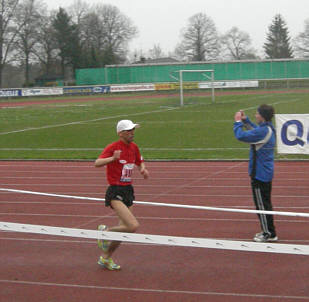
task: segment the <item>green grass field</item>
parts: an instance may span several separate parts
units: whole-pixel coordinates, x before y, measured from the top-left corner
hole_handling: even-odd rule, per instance
[[[254,115],[257,107],[264,103],[273,104],[277,113],[309,113],[309,94],[289,93],[278,94],[253,94],[216,96],[216,101],[213,105],[209,96],[185,96],[185,106],[179,107],[179,96],[168,96],[162,97],[147,95],[138,95],[134,98],[126,99],[126,95],[122,95],[123,99],[119,101],[119,95],[99,98],[80,98],[74,103],[37,104],[30,106],[0,109],[0,159],[83,159],[92,160],[96,158],[107,144],[117,139],[115,128],[117,121],[121,119],[130,119],[141,124],[141,128],[136,130],[135,140],[141,148],[142,153],[147,160],[154,159],[248,159],[249,145],[237,141],[233,134],[233,118],[236,111],[243,109],[250,118],[255,122]],[[276,159],[289,158],[300,158],[309,159],[309,156],[284,156],[276,154]]]

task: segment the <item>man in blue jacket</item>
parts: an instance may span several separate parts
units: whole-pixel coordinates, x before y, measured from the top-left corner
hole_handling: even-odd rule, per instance
[[[249,174],[251,178],[251,184],[254,202],[257,210],[272,211],[271,194],[273,174],[274,172],[274,151],[276,139],[275,130],[271,122],[274,112],[274,107],[264,104],[259,106],[255,115],[257,125],[251,122],[244,112],[240,111],[235,114],[234,131],[235,137],[240,141],[248,143],[251,145],[250,152],[249,169]],[[263,214],[258,214],[262,231],[254,236],[253,240],[257,242],[263,242],[278,241],[274,224],[273,215]]]

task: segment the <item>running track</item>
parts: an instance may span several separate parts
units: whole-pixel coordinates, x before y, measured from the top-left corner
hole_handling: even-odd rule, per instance
[[[177,97],[179,96],[178,92],[177,94],[155,94],[147,96],[143,95],[119,96],[119,97],[108,94],[95,97],[79,99],[73,99],[66,97],[62,99],[58,98],[54,98],[47,100],[37,99],[27,100],[15,102],[10,101],[0,102],[0,108],[15,107],[48,104],[65,103],[69,103],[84,102],[98,100],[111,100],[118,101],[131,99],[146,98],[156,98],[173,97],[171,96]],[[271,94],[294,93],[308,93],[309,91],[308,89],[288,89],[284,90],[252,90],[230,91],[217,91],[216,94],[217,96],[222,95],[239,95],[248,94],[246,95],[255,94]],[[185,95],[194,96],[198,96],[211,95],[210,92],[198,92],[196,93],[185,93]]]
[[[100,268],[96,263],[99,253],[95,241],[84,239],[5,232],[0,232],[0,302],[54,302],[141,301],[145,302],[164,301],[172,302],[191,301],[233,302],[282,301],[309,301],[308,268],[308,256],[275,254],[147,245],[124,243],[114,256],[115,261],[123,266],[120,272],[111,272]],[[135,170],[135,182],[136,200],[222,207],[253,208],[246,162],[147,162],[152,177],[145,182]],[[0,187],[14,189],[103,198],[106,185],[104,169],[95,169],[92,162],[0,161]],[[256,215],[135,205],[135,213],[141,224],[139,233],[241,240],[249,240],[260,229]],[[0,193],[0,221],[37,224],[77,228],[95,229],[99,223],[114,224],[117,220],[112,211],[98,202],[4,192]],[[309,162],[276,162],[276,173],[273,185],[273,203],[276,211],[309,212]],[[280,242],[291,244],[309,244],[308,219],[282,216],[276,216],[275,221]]]

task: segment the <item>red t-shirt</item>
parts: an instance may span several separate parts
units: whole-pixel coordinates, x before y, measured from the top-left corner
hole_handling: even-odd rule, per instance
[[[132,176],[134,165],[140,166],[143,161],[144,161],[140,153],[138,146],[133,142],[129,144],[124,143],[124,142],[120,140],[106,146],[106,147],[98,158],[107,158],[113,156],[115,150],[121,150],[120,159],[112,162],[106,165],[107,168],[106,171],[108,183],[111,185],[123,185],[123,186],[132,184]]]

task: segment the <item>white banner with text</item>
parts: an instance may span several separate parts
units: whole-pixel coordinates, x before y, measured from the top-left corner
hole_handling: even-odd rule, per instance
[[[277,149],[279,154],[309,154],[309,114],[276,114],[275,117],[276,124],[277,142]]]

